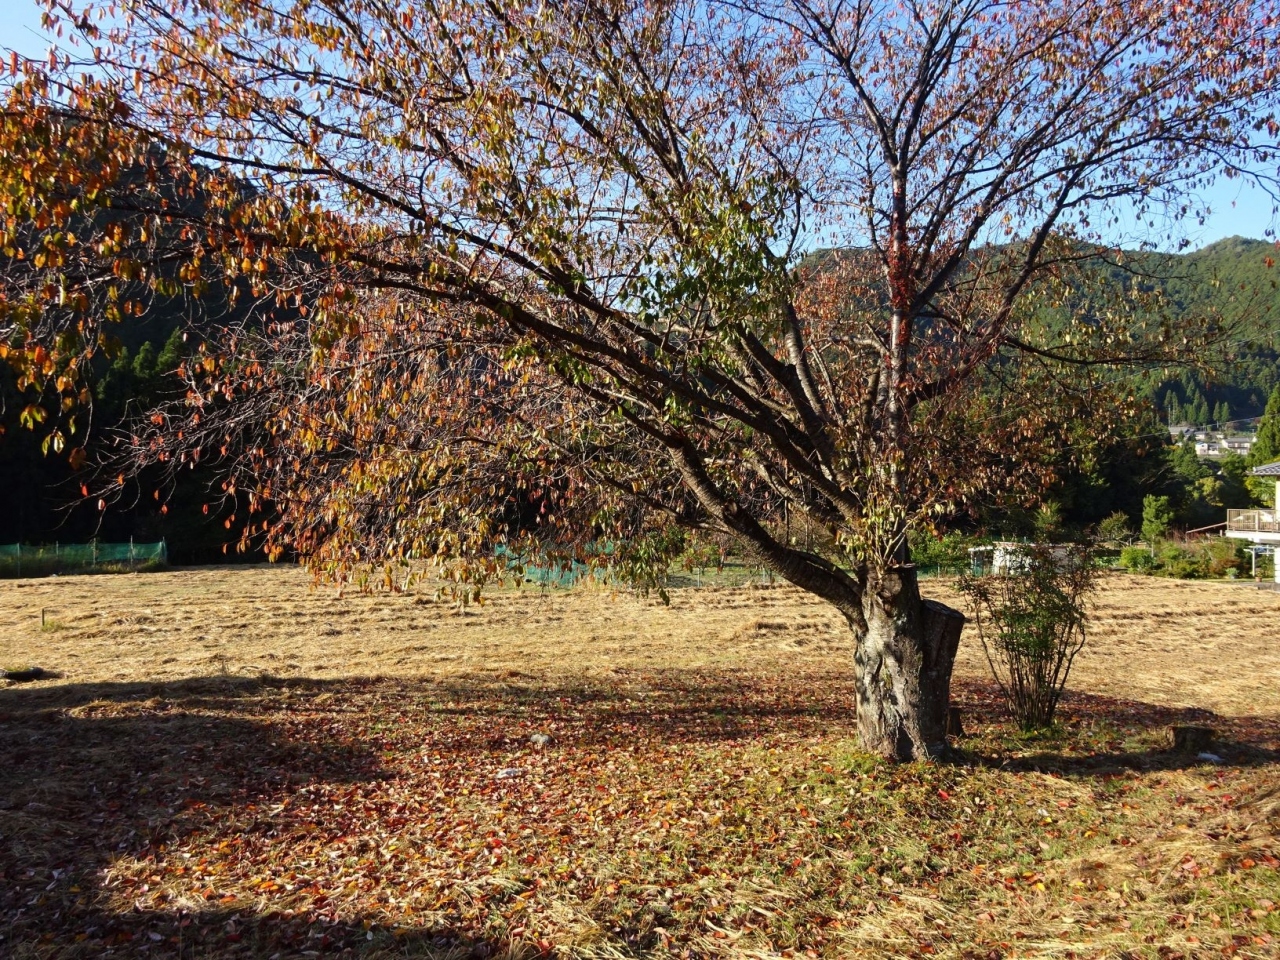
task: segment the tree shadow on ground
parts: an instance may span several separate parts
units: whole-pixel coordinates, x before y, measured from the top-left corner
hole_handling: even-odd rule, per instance
[[[540,682],[521,676],[481,676],[407,685],[405,690],[421,697],[422,709],[474,726],[472,736],[460,729],[445,747],[469,751],[500,750],[522,741],[531,730],[548,730],[577,746],[606,749],[630,742],[640,728],[654,739],[675,744],[750,741],[774,735],[854,738],[857,730],[852,675],[795,676],[784,680],[751,674],[619,670],[616,680]],[[1060,726],[1052,737],[1019,740],[994,683],[965,679],[955,682],[955,698],[977,724],[1002,726],[1011,756],[988,757],[964,752],[963,740],[958,760],[1012,770],[1040,770],[1085,776],[1104,775],[1122,769],[1153,771],[1205,766],[1205,759],[1163,748],[1161,741],[1171,725],[1208,725],[1218,733],[1212,750],[1226,766],[1251,767],[1280,763],[1280,716],[1223,717],[1205,709],[1174,707],[1068,691],[1059,708]],[[1083,745],[1079,752],[1056,751],[1054,745]],[[1142,740],[1142,749],[1131,749],[1133,740]]]
[[[158,910],[138,865],[166,862],[187,838],[225,834],[220,824],[234,822],[246,845],[279,842],[273,810],[316,787],[375,785],[396,776],[386,758],[419,750],[461,758],[482,779],[532,758],[531,733],[550,732],[557,751],[602,756],[643,739],[647,747],[749,743],[769,738],[853,734],[852,690],[837,679],[818,690],[748,674],[617,671],[604,677],[545,680],[508,672],[437,681],[423,680],[208,677],[169,682],[35,683],[0,689],[0,744],[10,775],[0,780],[0,955],[6,958],[173,957],[481,957],[537,954],[537,945],[489,942],[448,926],[393,927],[382,918],[310,907],[295,914],[263,904],[227,903],[216,878],[187,884],[187,895]],[[407,734],[380,722],[398,711],[423,721]],[[117,862],[132,870],[122,880]]]
[[[1149,772],[1180,770],[1215,765],[1240,768],[1280,764],[1280,716],[1247,716],[1225,717],[1201,708],[1166,706],[1069,690],[1059,705],[1057,729],[1039,737],[1021,735],[1010,729],[1002,742],[1013,749],[994,756],[968,749],[976,738],[961,739],[959,761],[1012,771],[1033,771],[1076,777],[1103,777],[1126,771]],[[1012,724],[994,684],[964,680],[956,685],[956,698],[979,724]],[[1208,726],[1216,734],[1207,759],[1198,753],[1174,751],[1167,741],[1170,728],[1182,725]]]
[[[295,900],[263,898],[228,897],[218,877],[189,875],[179,886],[183,894],[157,905],[147,863],[183,870],[173,853],[194,837],[207,849],[221,839],[250,848],[277,847],[303,873],[277,812],[293,799],[345,787],[362,790],[372,818],[385,816],[379,798],[393,787],[426,805],[441,782],[423,758],[444,758],[449,788],[492,788],[502,770],[523,767],[541,771],[550,787],[583,773],[608,779],[604,759],[686,754],[709,747],[720,757],[756,745],[851,741],[855,738],[852,676],[839,674],[773,676],[756,673],[620,670],[602,677],[540,678],[511,672],[450,679],[327,680],[217,677],[165,683],[37,684],[0,691],[0,746],[8,772],[0,781],[0,955],[6,958],[173,957],[485,957],[538,949],[477,939],[474,928],[392,927],[383,913],[358,915],[330,904],[316,887],[288,891]],[[1175,723],[1205,723],[1219,730],[1221,756],[1231,767],[1280,764],[1280,718],[1220,718],[1210,713],[1072,693],[1062,704],[1063,731],[1056,742],[1025,743],[999,754],[1011,731],[991,685],[964,681],[956,689],[969,722],[986,730],[967,744],[971,764],[1085,777],[1201,766],[1203,760],[1134,744],[1155,742],[1150,732]],[[346,825],[317,822],[324,843],[339,843]],[[541,785],[512,780],[510,789],[537,799]],[[543,753],[530,740],[540,732],[555,738]],[[306,876],[284,881],[304,887]]]
[[[442,682],[423,682],[410,687],[425,709],[442,718],[470,719],[482,714],[487,720],[474,731],[480,739],[462,738],[455,745],[462,749],[497,748],[542,729],[575,746],[604,749],[630,744],[641,729],[649,739],[677,745],[746,741],[774,735],[801,736],[852,734],[856,724],[852,679],[839,676],[777,678],[751,673],[665,669],[646,671],[620,669],[605,677],[544,680],[520,675],[461,677]]]
[[[0,781],[0,955],[9,960],[106,957],[400,957],[489,957],[497,948],[446,929],[391,930],[374,918],[339,916],[291,916],[289,911],[257,911],[223,903],[211,885],[200,895],[164,911],[127,906],[129,887],[115,886],[109,868],[119,858],[144,860],[237,808],[271,807],[312,784],[371,783],[385,776],[375,745],[321,736],[297,737],[263,706],[262,695],[271,690],[258,681],[215,678],[174,683],[86,684],[12,688],[0,691],[0,753],[7,769]]]

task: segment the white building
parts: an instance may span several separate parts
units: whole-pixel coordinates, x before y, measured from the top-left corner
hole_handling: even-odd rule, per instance
[[[1051,545],[1014,542],[996,542],[990,545],[970,548],[969,552],[974,572],[987,571],[997,574],[1019,573],[1028,569],[1029,561],[1028,550],[1044,550],[1059,568],[1065,566],[1071,554],[1071,548],[1066,545]]]
[[[1255,440],[1251,435],[1242,437],[1211,437],[1199,440],[1195,444],[1196,453],[1198,457],[1218,458],[1230,454],[1248,455]]]
[[[1280,461],[1253,469],[1252,475],[1276,479],[1276,495],[1271,508],[1244,510],[1228,510],[1227,524],[1224,536],[1246,540],[1256,544],[1280,547]],[[1275,566],[1275,580],[1280,584],[1280,561]]]

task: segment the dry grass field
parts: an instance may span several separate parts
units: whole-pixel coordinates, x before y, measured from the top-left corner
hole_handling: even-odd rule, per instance
[[[0,582],[0,667],[39,666],[54,676],[0,690],[0,957],[391,957],[888,956],[1267,957],[1280,955],[1280,596],[1243,587],[1118,576],[1106,579],[1056,732],[1029,739],[1002,715],[974,637],[963,640],[956,690],[969,728],[960,765],[890,767],[855,751],[848,642],[838,617],[788,586],[674,590],[670,606],[608,588],[496,590],[483,605],[460,609],[425,592],[369,596],[314,587],[303,572],[282,566]],[[1191,721],[1215,726],[1221,763],[1175,754],[1162,746],[1168,723]],[[957,603],[945,582],[926,591]]]
[[[0,582],[0,667],[39,665],[75,683],[161,681],[218,675],[324,678],[373,677],[443,678],[475,674],[594,675],[616,670],[719,669],[848,671],[848,635],[838,614],[795,588],[786,585],[676,590],[670,606],[610,588],[496,590],[483,605],[464,608],[433,600],[433,591],[369,595],[317,587],[298,567],[210,568],[118,576],[81,576]],[[1280,713],[1280,595],[1243,586],[1118,575],[1105,580],[1097,602],[1088,646],[1076,664],[1073,687],[1170,706],[1195,706],[1227,715]],[[961,647],[959,676],[986,677],[982,650],[971,633]],[[924,588],[941,600],[964,606],[946,582],[932,582]]]

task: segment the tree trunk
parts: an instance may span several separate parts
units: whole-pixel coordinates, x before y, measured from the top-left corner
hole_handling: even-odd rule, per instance
[[[1175,752],[1186,753],[1197,753],[1210,750],[1213,746],[1216,733],[1213,728],[1197,725],[1175,725],[1170,728],[1172,747]]]
[[[949,754],[946,734],[952,669],[965,616],[946,605],[920,597],[914,566],[895,567],[868,584],[863,596],[862,624],[854,622],[858,735],[865,749],[898,761],[941,759]]]

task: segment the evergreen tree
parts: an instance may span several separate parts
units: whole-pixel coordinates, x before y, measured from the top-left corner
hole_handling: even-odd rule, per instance
[[[1227,453],[1219,463],[1220,475],[1223,485],[1221,493],[1222,505],[1230,510],[1249,507],[1251,498],[1247,486],[1248,466],[1245,457],[1234,453]]]
[[[1248,457],[1248,466],[1255,467],[1280,461],[1280,383],[1272,391],[1257,430],[1256,439]],[[1276,495],[1274,478],[1250,477],[1248,483],[1250,492],[1259,503],[1270,506],[1274,504]]]
[[[1145,540],[1153,544],[1165,536],[1174,517],[1174,512],[1168,497],[1162,496],[1149,495],[1144,498],[1143,507],[1142,534]]]
[[[1272,391],[1257,430],[1256,441],[1250,452],[1249,466],[1260,466],[1280,460],[1280,385],[1277,385]]]
[[[1182,484],[1189,486],[1201,479],[1211,475],[1211,469],[1201,461],[1196,452],[1194,444],[1188,440],[1172,448],[1169,457],[1170,466],[1177,477]]]
[[[185,355],[185,341],[181,329],[175,328],[167,340],[156,359],[155,368],[158,373],[166,376],[176,372]]]
[[[1096,535],[1097,541],[1104,543],[1118,543],[1127,544],[1132,540],[1134,535],[1127,516],[1122,511],[1116,511],[1109,515],[1100,522],[1097,528]]]
[[[156,376],[156,351],[153,345],[148,341],[141,345],[132,363],[132,370],[135,380],[141,382],[149,381]]]
[[[1043,503],[1039,508],[1033,518],[1033,524],[1036,540],[1041,543],[1050,542],[1058,542],[1062,537],[1062,525],[1063,519],[1061,505],[1055,501],[1050,500]]]
[[[98,422],[114,424],[120,420],[130,399],[135,395],[135,382],[133,358],[127,346],[122,346],[105,373],[95,387],[95,418]]]

